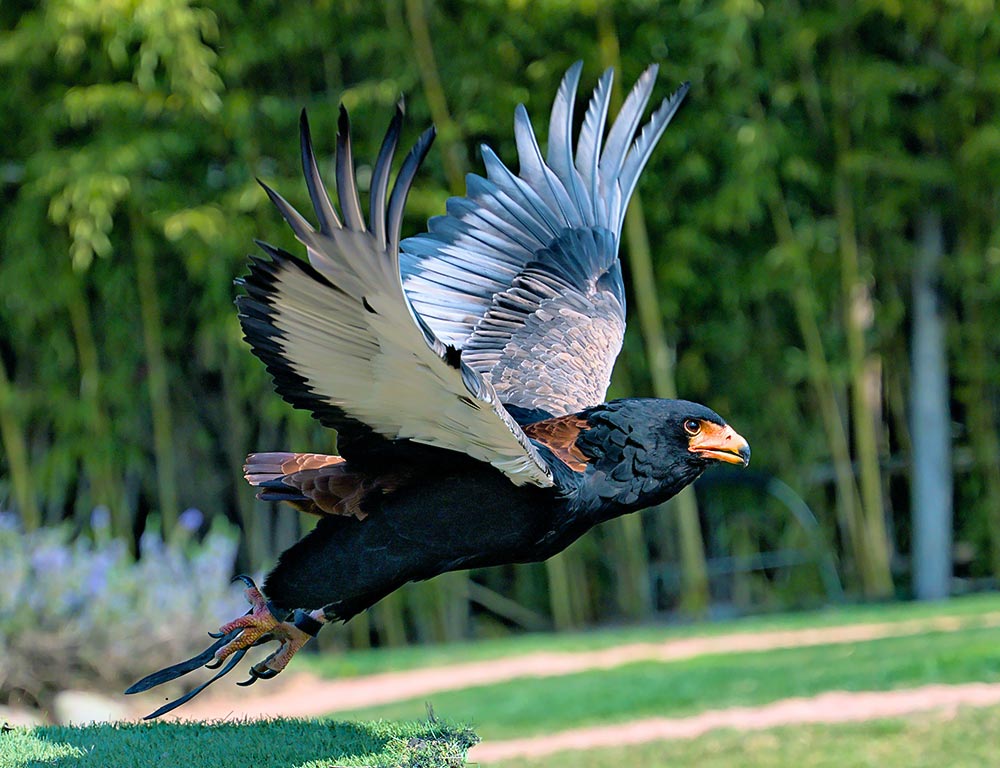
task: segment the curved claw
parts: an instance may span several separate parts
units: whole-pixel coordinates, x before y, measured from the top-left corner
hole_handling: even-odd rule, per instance
[[[251,669],[250,677],[246,680],[238,683],[235,685],[242,687],[248,687],[256,683],[259,678],[258,676],[254,674]]]
[[[275,670],[267,666],[266,665],[270,658],[273,658],[274,654],[268,659],[251,667],[250,672],[255,678],[262,679],[272,679],[278,675],[280,670]]]
[[[222,666],[224,660],[220,659],[212,659],[214,660],[206,664],[203,666],[207,669],[213,670],[217,669]]]
[[[263,679],[265,680],[272,679],[279,674],[279,670],[272,669],[266,665],[275,654],[273,654],[267,659],[252,666],[249,670],[250,677],[245,681],[236,684],[242,687],[248,687],[252,685],[258,680]]]
[[[247,575],[243,574],[238,574],[231,579],[231,583],[235,583],[237,581],[242,581],[248,589],[257,589],[256,585],[252,578]]]

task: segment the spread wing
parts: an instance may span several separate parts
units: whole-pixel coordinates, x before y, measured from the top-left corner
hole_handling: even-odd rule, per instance
[[[482,148],[487,177],[468,175],[466,197],[449,199],[446,215],[431,219],[427,233],[402,242],[401,267],[405,290],[413,306],[441,341],[462,350],[462,361],[489,380],[505,405],[563,415],[603,402],[625,329],[625,297],[618,251],[625,210],[639,176],[657,142],[686,94],[687,84],[661,103],[640,132],[638,127],[655,82],[657,67],[649,67],[638,80],[605,138],[613,70],[606,71],[593,92],[573,153],[573,109],[582,65],[579,61],[566,73],[552,108],[546,160],[542,156],[524,105],[517,107],[514,123],[520,168],[516,177],[486,145]]]
[[[390,169],[402,122],[401,106],[391,123],[375,164],[371,184],[370,226],[365,225],[355,180],[347,114],[342,106],[337,142],[336,186],[344,223],[338,217],[319,176],[304,112],[301,121],[303,167],[319,226],[314,228],[276,192],[263,187],[307,251],[308,263],[262,243],[266,257],[253,259],[238,305],[245,338],[273,375],[277,391],[291,404],[311,411],[323,424],[340,430],[342,441],[409,441],[462,452],[498,468],[516,484],[553,485],[550,470],[518,425],[502,406],[493,386],[477,371],[464,363],[412,310],[400,284],[399,239],[404,203],[411,183],[434,137],[432,128],[423,134],[403,162],[392,191],[388,195]]]

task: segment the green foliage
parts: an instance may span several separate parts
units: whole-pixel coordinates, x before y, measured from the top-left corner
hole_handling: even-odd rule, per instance
[[[329,172],[339,100],[352,111],[357,157],[372,158],[395,99],[408,95],[407,139],[434,118],[443,133],[412,194],[405,231],[412,234],[442,207],[461,172],[481,169],[476,147],[483,141],[514,162],[511,114],[519,101],[542,123],[564,68],[581,57],[591,84],[607,60],[621,59],[618,83],[629,84],[650,61],[661,62],[662,94],[684,79],[694,87],[641,182],[662,322],[675,357],[678,391],[723,413],[754,445],[754,466],[793,485],[817,512],[851,591],[884,591],[868,563],[890,553],[864,532],[891,519],[891,551],[908,551],[906,478],[883,468],[908,464],[906,330],[915,217],[929,203],[939,207],[949,239],[945,286],[958,448],[968,448],[958,484],[959,529],[969,577],[1000,575],[1000,442],[997,437],[1000,342],[990,328],[1000,309],[1000,132],[1000,15],[990,0],[942,5],[924,0],[856,4],[695,0],[680,2],[442,4],[428,0],[292,4],[140,0],[51,1],[0,6],[0,129],[0,446],[0,504],[19,513],[27,530],[74,515],[82,526],[99,503],[111,509],[113,534],[131,539],[154,512],[171,536],[180,510],[194,505],[241,525],[245,560],[261,567],[308,524],[256,501],[239,476],[243,457],[253,449],[330,450],[332,437],[274,395],[265,372],[243,345],[231,301],[254,237],[295,248],[253,178],[258,175],[298,205],[306,203],[296,147],[296,114],[308,107],[322,167]],[[582,586],[554,612],[581,621],[649,611],[655,606],[627,604],[616,576],[629,571],[630,538],[597,532],[572,551],[562,572]],[[461,588],[453,596],[409,592],[353,638],[455,637],[468,630]],[[478,573],[477,579],[547,616],[552,614],[544,568]],[[611,394],[648,394],[654,389],[637,322],[631,325]],[[676,531],[648,520],[641,533],[653,559],[677,559]],[[751,585],[752,606],[785,599],[769,574]],[[869,316],[850,313],[858,295],[866,297]],[[886,515],[871,501],[885,487]],[[743,542],[752,552],[775,537]],[[423,25],[431,43],[429,52],[419,45]],[[852,461],[870,481],[859,485]],[[474,631],[495,630],[485,618]]]
[[[407,768],[454,768],[465,764],[465,751],[479,740],[468,728],[435,722],[376,723],[322,722],[302,720],[273,720],[250,723],[230,722],[186,724],[168,723],[48,727],[0,732],[0,768],[23,768],[39,764],[85,768],[115,765],[124,768],[147,766],[152,754],[159,765],[223,768],[288,768],[324,768],[328,765]]]

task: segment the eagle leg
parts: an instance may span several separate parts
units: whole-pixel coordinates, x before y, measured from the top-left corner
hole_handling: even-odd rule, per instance
[[[292,621],[282,620],[279,609],[269,602],[249,577],[243,575],[236,577],[246,583],[245,595],[253,608],[250,612],[220,627],[219,634],[226,635],[236,630],[240,631],[237,636],[214,653],[215,665],[221,664],[226,658],[235,653],[271,640],[280,641],[280,647],[265,659],[250,668],[250,678],[238,685],[248,686],[260,679],[271,679],[283,670],[297,651],[316,635],[327,620],[321,610],[309,612],[299,609],[293,612]]]

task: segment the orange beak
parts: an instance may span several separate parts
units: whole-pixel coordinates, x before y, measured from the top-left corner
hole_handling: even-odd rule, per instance
[[[701,421],[701,428],[699,432],[691,436],[689,440],[689,451],[699,456],[723,462],[748,466],[751,453],[748,442],[728,425],[720,425],[705,421]]]

